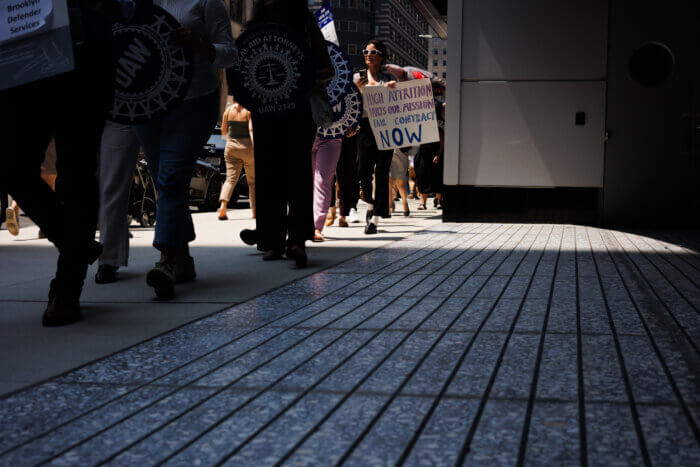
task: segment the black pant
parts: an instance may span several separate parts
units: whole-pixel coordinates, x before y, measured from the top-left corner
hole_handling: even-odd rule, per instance
[[[111,87],[112,76],[100,67],[87,70],[77,70],[6,91],[0,92],[4,116],[0,128],[0,139],[4,146],[0,154],[0,192],[9,192],[22,208],[60,252],[55,285],[79,294],[87,271],[89,248],[94,241],[98,210],[97,157],[104,120],[112,98]],[[51,138],[55,138],[57,157],[57,176],[55,193],[41,177],[41,166]],[[46,114],[47,105],[53,110]]]
[[[0,225],[5,222],[6,218],[6,211],[9,205],[8,193],[3,191],[0,191]]]
[[[253,117],[256,182],[256,226],[258,237],[258,247],[262,250],[282,250],[285,245],[303,244],[307,240],[313,239],[314,231],[313,208],[313,175],[311,159],[311,152],[316,130],[309,107],[305,105],[302,109],[283,117]]]
[[[436,193],[440,193],[442,189],[442,174],[443,166],[442,162],[443,158],[440,152],[440,143],[436,142],[422,145],[419,150],[414,160],[414,167],[416,174],[417,185],[419,192],[423,194]],[[439,156],[439,162],[435,164],[434,160],[435,156]]]
[[[361,126],[358,135],[358,164],[359,176],[364,196],[364,200],[368,203],[374,205],[374,215],[387,218],[390,217],[389,206],[389,175],[391,163],[393,155],[393,150],[389,150],[379,151],[368,119],[362,119]],[[376,187],[376,195],[373,199],[372,191],[372,177],[373,173]]]
[[[343,138],[341,153],[336,170],[339,195],[340,211],[341,216],[348,216],[350,209],[355,208],[359,199],[358,159],[357,148],[357,136],[349,138]]]

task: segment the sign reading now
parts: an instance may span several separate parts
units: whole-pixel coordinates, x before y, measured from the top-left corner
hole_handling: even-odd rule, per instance
[[[421,79],[397,83],[394,89],[390,89],[384,86],[366,86],[363,90],[363,99],[365,108],[379,149],[386,150],[435,142],[439,141],[439,135],[431,83],[429,79]]]
[[[0,0],[0,42],[3,42],[20,38],[28,34],[38,31],[46,25],[46,20],[53,10],[53,0]]]

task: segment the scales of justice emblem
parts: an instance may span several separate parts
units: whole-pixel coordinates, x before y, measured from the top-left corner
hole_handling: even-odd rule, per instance
[[[117,59],[115,73],[115,98],[109,116],[110,120],[120,123],[132,125],[145,122],[161,115],[182,101],[188,91],[192,77],[192,51],[169,45],[169,33],[180,26],[176,19],[160,7],[154,6],[150,20],[144,24],[116,24],[112,31]]]
[[[299,103],[308,98],[308,92],[314,82],[313,72],[310,61],[310,51],[307,45],[296,37],[292,32],[278,25],[262,24],[244,32],[237,40],[238,57],[234,66],[226,71],[231,94],[245,107],[256,115],[277,114],[293,111]]]

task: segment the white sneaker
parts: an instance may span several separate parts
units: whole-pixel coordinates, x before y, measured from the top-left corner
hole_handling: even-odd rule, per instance
[[[351,208],[349,212],[349,214],[347,218],[349,223],[359,223],[360,221],[357,211],[355,208]]]

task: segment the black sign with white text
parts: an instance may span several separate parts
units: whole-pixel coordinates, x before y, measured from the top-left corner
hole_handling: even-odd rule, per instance
[[[187,93],[192,77],[192,51],[169,45],[169,33],[181,26],[172,16],[160,7],[154,6],[151,20],[143,24],[117,24],[113,30],[116,56],[115,99],[109,118],[116,122],[126,124],[138,124],[158,117],[182,101]]]
[[[237,40],[238,58],[233,67],[227,70],[227,76],[230,92],[240,103],[254,114],[260,116],[286,113],[296,110],[300,102],[308,101],[309,91],[314,83],[314,78],[309,47],[288,30],[278,25],[270,24],[262,24],[244,32]]]

